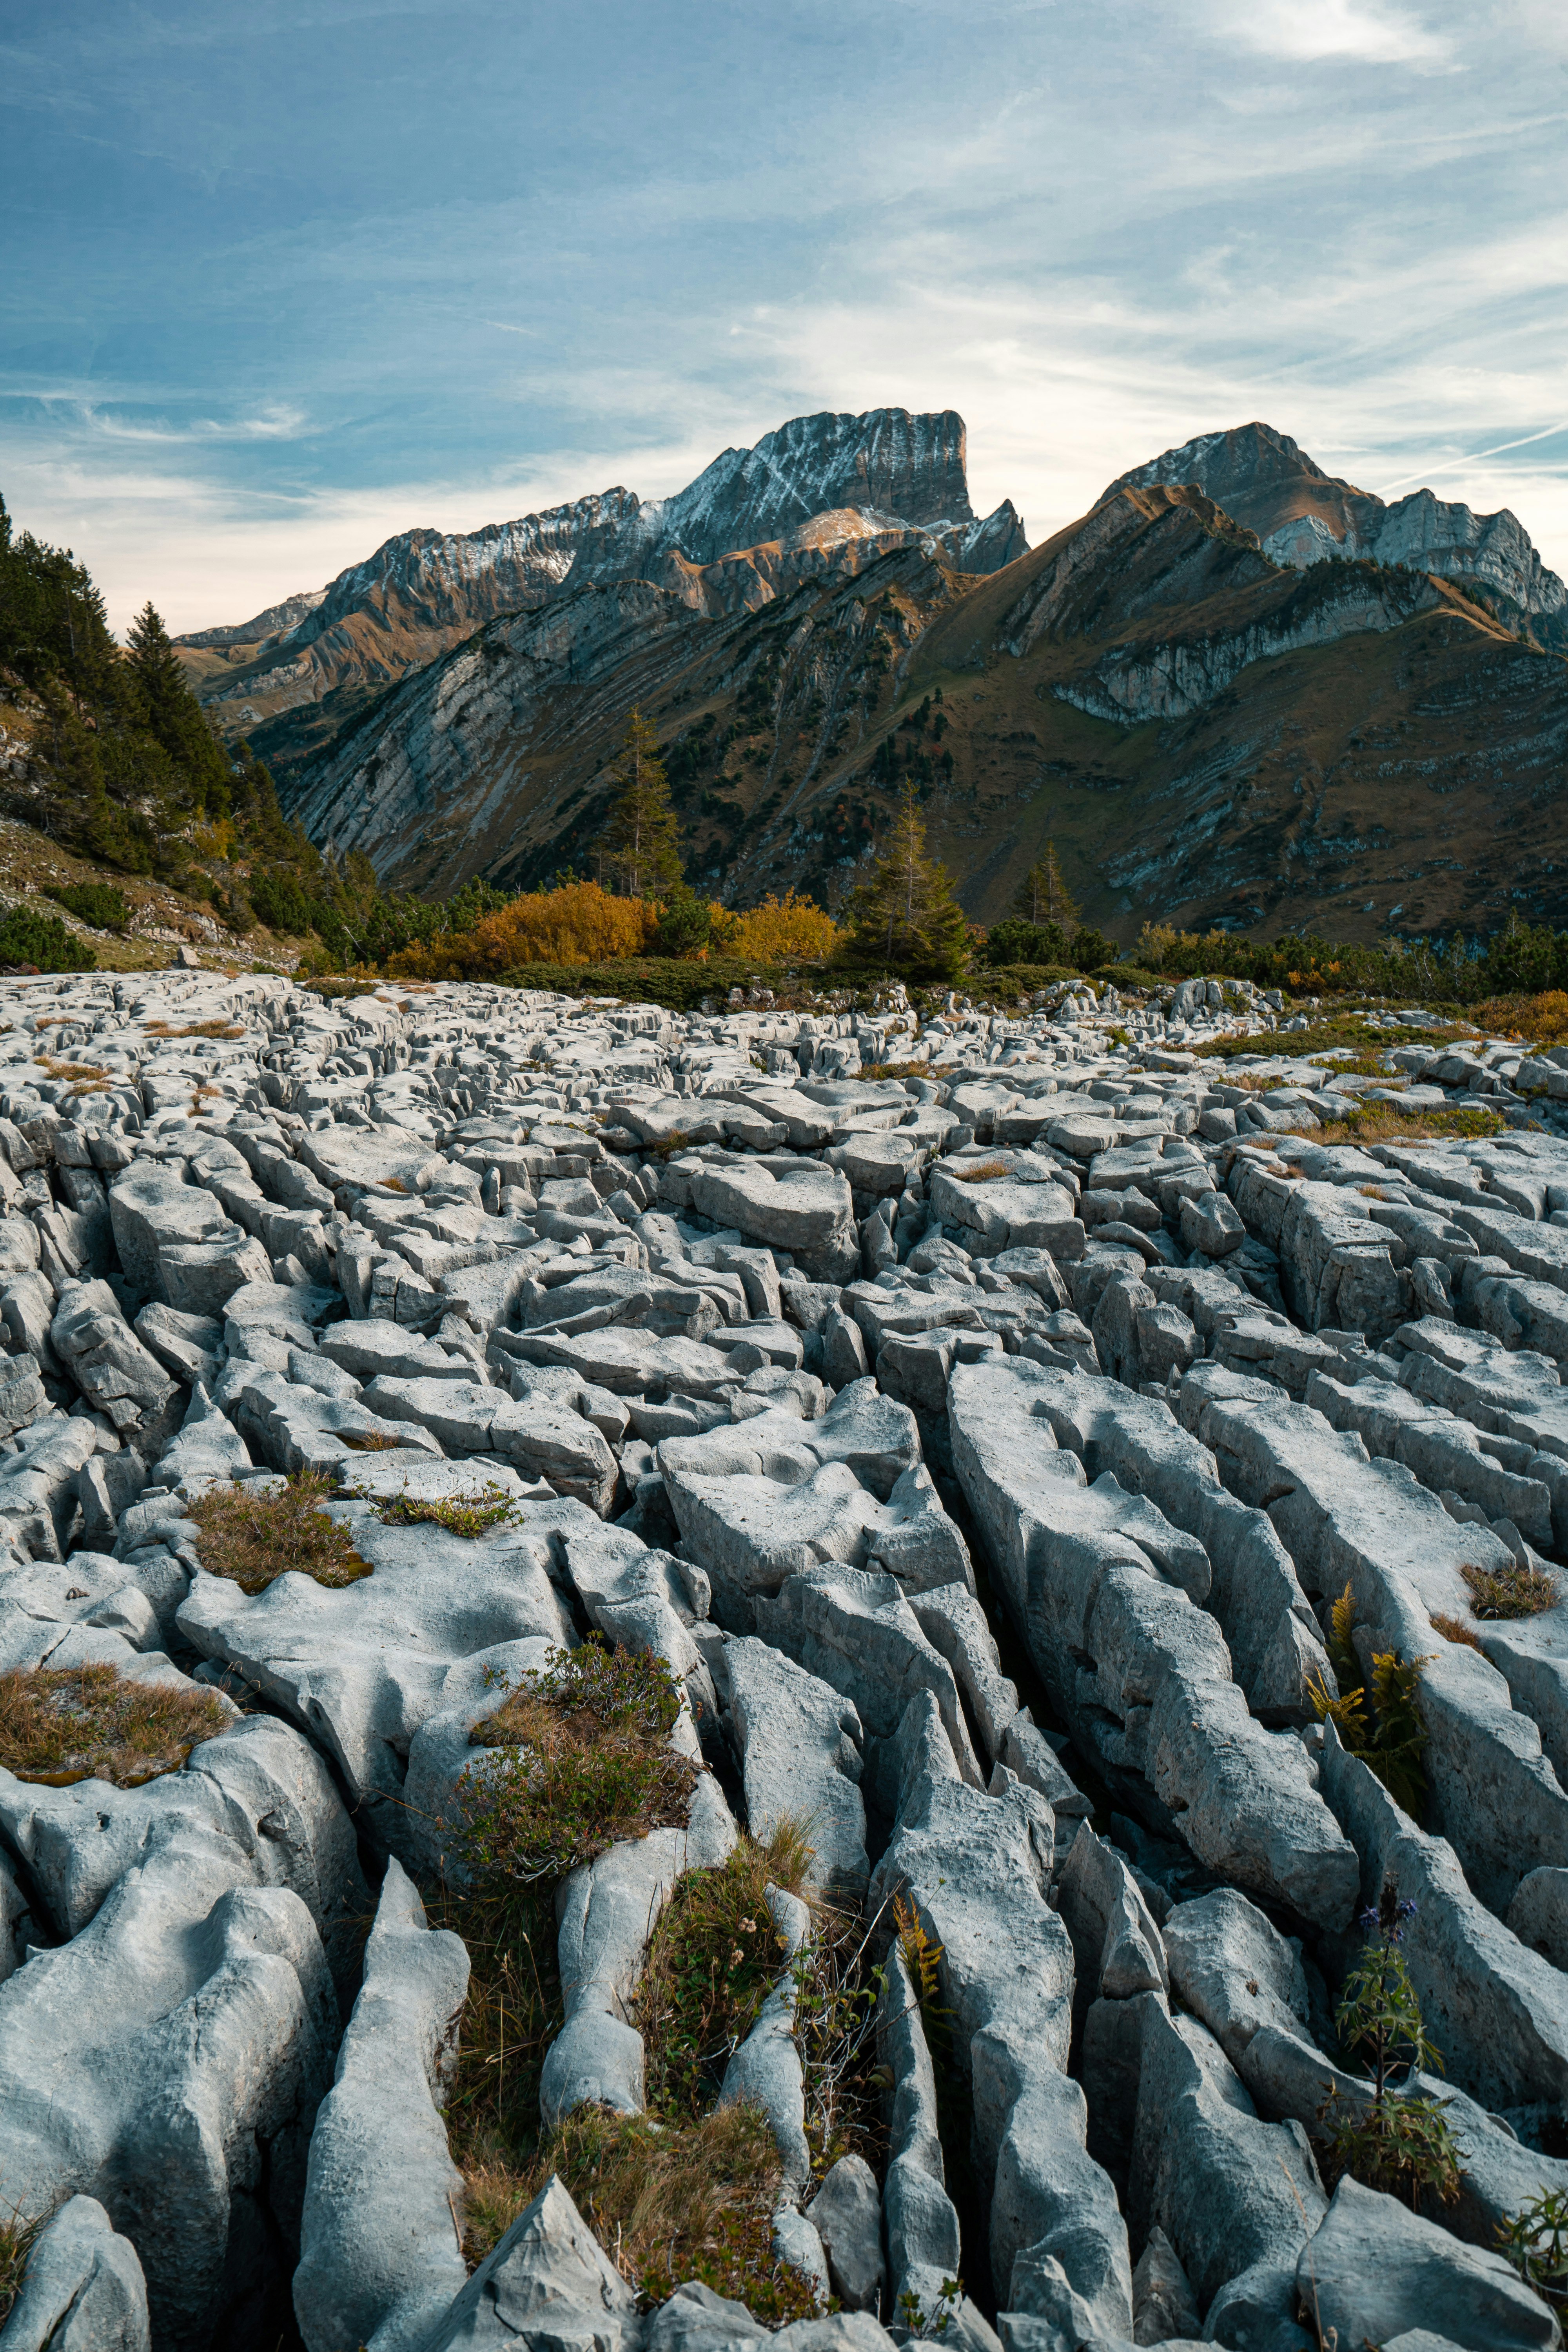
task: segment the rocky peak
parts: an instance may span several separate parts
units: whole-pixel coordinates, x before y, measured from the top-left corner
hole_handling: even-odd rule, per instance
[[[243,624],[222,625],[176,637],[173,642],[195,648],[220,649],[232,646],[255,644],[294,628],[320,605],[328,591],[319,589],[296,593]]]
[[[1108,487],[1104,499],[1134,486],[1194,484],[1237,521],[1257,533],[1267,555],[1300,569],[1317,562],[1367,557],[1474,583],[1515,607],[1551,625],[1545,633],[1556,642],[1568,598],[1563,581],[1542,563],[1521,523],[1508,509],[1479,516],[1461,502],[1446,502],[1424,488],[1392,504],[1339,478],[1330,476],[1288,436],[1257,420],[1246,425],[1196,437],[1126,473]]]
[[[726,450],[681,492],[642,507],[638,530],[654,552],[675,551],[698,563],[784,537],[816,515],[843,508],[868,509],[904,525],[928,526],[974,521],[966,488],[964,424],[954,411],[914,415],[899,407],[851,415],[829,413],[793,419],[751,448]]]

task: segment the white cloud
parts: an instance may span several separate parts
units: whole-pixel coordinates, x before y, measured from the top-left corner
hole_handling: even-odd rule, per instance
[[[1415,16],[1404,9],[1367,5],[1367,0],[1244,0],[1244,5],[1223,5],[1213,12],[1212,30],[1262,55],[1301,63],[1341,58],[1363,64],[1407,65],[1428,68],[1448,66],[1453,57],[1453,44],[1447,37],[1431,32]]]

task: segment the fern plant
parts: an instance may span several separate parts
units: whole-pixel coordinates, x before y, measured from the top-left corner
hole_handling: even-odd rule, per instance
[[[1320,1676],[1309,1680],[1309,1695],[1319,1722],[1331,1721],[1346,1750],[1366,1763],[1404,1811],[1418,1820],[1427,1790],[1421,1761],[1428,1738],[1417,1702],[1424,1656],[1405,1662],[1394,1651],[1374,1654],[1369,1692],[1353,1643],[1355,1608],[1350,1583],[1332,1605],[1328,1652],[1340,1693],[1332,1696]]]
[[[1427,2194],[1449,2203],[1458,2197],[1460,2148],[1447,2118],[1446,2102],[1408,2088],[1418,2071],[1443,2071],[1443,2059],[1426,2032],[1420,2003],[1401,1950],[1405,1926],[1417,1912],[1415,1901],[1400,1901],[1394,1881],[1385,1879],[1377,1906],[1362,1914],[1361,1925],[1370,1932],[1360,1960],[1347,1979],[1335,2018],[1342,2049],[1368,2062],[1373,2082],[1371,2104],[1352,2111],[1333,2089],[1319,2116],[1326,2126],[1329,2169],[1335,2174],[1348,2173],[1367,2187],[1402,2197],[1414,2210]]]

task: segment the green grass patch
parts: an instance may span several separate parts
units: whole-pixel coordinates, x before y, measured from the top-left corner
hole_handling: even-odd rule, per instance
[[[20,1779],[60,1786],[92,1777],[130,1788],[180,1768],[195,1745],[225,1730],[231,1717],[212,1692],[129,1680],[110,1664],[68,1668],[15,1671],[0,1675],[0,1765]]]

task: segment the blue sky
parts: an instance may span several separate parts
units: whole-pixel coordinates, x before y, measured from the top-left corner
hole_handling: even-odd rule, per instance
[[[289,590],[315,585],[412,524],[467,529],[619,481],[650,496],[677,488],[719,450],[813,408],[956,407],[965,415],[976,508],[1013,496],[1035,541],[1083,509],[1114,474],[1194,434],[1263,416],[1360,486],[1394,495],[1423,481],[1480,508],[1512,505],[1553,565],[1568,572],[1568,13],[1557,0],[957,0],[447,1],[440,8],[370,0],[0,0],[0,488],[19,521],[77,548],[104,584],[117,623],[150,593],[176,628],[242,618]]]

